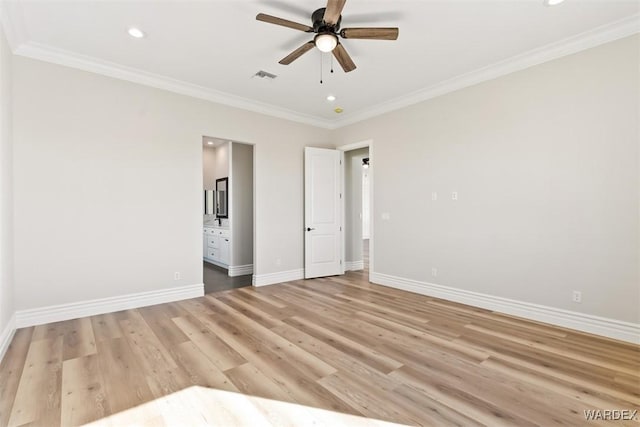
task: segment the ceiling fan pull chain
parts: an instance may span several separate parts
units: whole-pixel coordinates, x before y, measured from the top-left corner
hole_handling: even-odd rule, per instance
[[[332,54],[330,58],[331,62],[331,66],[330,73],[334,73],[333,64],[333,58]]]
[[[320,55],[320,84],[323,84],[323,78],[322,80],[323,74],[322,76],[323,56],[321,52]]]

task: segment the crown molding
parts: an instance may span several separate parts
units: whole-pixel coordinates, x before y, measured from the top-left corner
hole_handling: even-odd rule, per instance
[[[626,37],[640,32],[640,13],[541,47],[419,90],[350,114],[340,119],[327,119],[298,112],[266,103],[245,98],[153,73],[38,43],[29,41],[20,2],[10,2],[0,1],[0,23],[4,29],[9,44],[14,54],[87,71],[237,108],[313,126],[333,130],[431,99],[458,90],[568,55]]]
[[[297,112],[277,106],[245,98],[153,73],[79,54],[47,45],[33,42],[27,42],[18,46],[12,53],[17,55],[70,67],[148,86],[245,110],[323,128],[329,128],[329,121],[309,115]]]
[[[14,2],[0,1],[0,25],[4,31],[8,43],[11,49],[14,53],[17,48],[28,40],[26,29],[24,22],[24,17],[21,4],[18,2]]]
[[[372,107],[331,122],[331,128],[336,129],[412,105],[467,87],[556,59],[629,36],[640,32],[640,14],[636,14],[629,17],[593,29],[579,34],[526,52],[496,63],[456,77],[441,82],[437,84],[376,105]]]

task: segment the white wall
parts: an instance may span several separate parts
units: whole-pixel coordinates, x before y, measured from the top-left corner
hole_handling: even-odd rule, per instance
[[[230,194],[231,208],[230,212],[232,241],[231,252],[231,265],[236,266],[253,264],[253,146],[248,144],[233,143],[231,148],[232,156],[230,182]]]
[[[216,147],[203,147],[203,188],[209,190],[216,190],[216,179],[227,177],[229,176],[230,150],[230,144],[228,142]]]
[[[215,190],[215,179],[216,149],[213,147],[203,147],[203,190]]]
[[[10,321],[14,312],[14,274],[13,251],[13,183],[12,134],[12,56],[3,31],[0,25],[0,359],[2,355],[2,343],[3,333],[7,328],[11,328]]]
[[[639,233],[639,98],[639,36],[633,36],[568,56],[343,128],[335,132],[337,146],[373,138],[375,146],[375,268],[378,273],[636,323],[640,320]],[[582,290],[583,303],[571,302],[572,290]],[[381,220],[381,212],[390,212],[389,221]],[[438,202],[431,201],[431,192],[439,192]],[[459,193],[459,201],[450,200],[453,190]],[[431,275],[432,266],[438,269],[437,278]]]
[[[230,163],[230,159],[231,143],[227,142],[215,148],[215,152],[214,181],[214,190],[215,188],[215,180],[227,177],[229,177]]]
[[[371,225],[370,216],[371,212],[370,207],[371,203],[370,198],[370,175],[368,169],[362,168],[362,234],[363,239],[370,239],[370,223]]]
[[[216,147],[214,159],[215,163],[214,168],[214,190],[217,186],[216,180],[229,177],[231,154],[231,142],[227,142]],[[229,206],[227,202],[227,218],[222,218],[219,223],[224,227],[229,227]],[[229,201],[229,185],[227,182],[226,196]],[[220,193],[216,191],[215,196],[215,200],[218,200],[221,195]],[[218,216],[214,216],[215,219]]]
[[[15,264],[16,308],[24,309],[191,284],[201,283],[202,134],[256,143],[256,275],[302,269],[302,146],[336,146],[373,138],[376,149],[375,228],[376,272],[631,322],[639,322],[639,165],[638,35],[528,69],[332,132],[72,69],[19,57],[13,57]],[[10,234],[10,197],[4,187],[11,164],[6,126],[2,126],[2,231]],[[10,267],[10,240],[3,238],[1,261]],[[574,288],[583,292],[583,304],[569,301]],[[2,88],[0,108],[6,121],[7,98]],[[173,271],[181,271],[183,280],[173,282]],[[10,281],[8,270],[3,268],[3,286]],[[452,190],[460,193],[457,203],[449,199]],[[439,201],[431,202],[430,192],[439,191]],[[391,213],[390,221],[380,220],[382,211]],[[438,277],[431,277],[431,267],[438,267]]]
[[[220,145],[211,147],[205,146],[203,150],[203,181],[204,189],[209,190],[216,190],[216,180],[222,178],[229,177],[230,163],[230,141]],[[204,215],[202,220],[206,223],[210,223],[216,219],[216,214],[211,215]],[[227,219],[221,219],[220,225],[227,227],[229,223]],[[214,211],[215,213],[215,201],[219,197],[214,191]]]
[[[71,302],[202,283],[201,247],[202,243],[202,135],[255,143],[256,166],[257,252],[258,256],[257,275],[303,268],[303,238],[302,210],[303,200],[303,149],[304,145],[327,146],[329,131],[249,112],[61,66],[14,56],[15,265],[16,307],[21,310]],[[173,271],[181,271],[182,281],[173,281]]]

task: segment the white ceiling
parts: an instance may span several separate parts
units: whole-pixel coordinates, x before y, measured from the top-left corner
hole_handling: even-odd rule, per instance
[[[208,93],[212,99],[330,127],[398,106],[434,87],[436,92],[457,77],[472,75],[497,64],[502,68],[512,58],[572,37],[582,35],[595,45],[601,32],[611,39],[625,35],[636,25],[640,2],[636,0],[569,0],[557,7],[545,7],[542,0],[392,1],[348,0],[344,9],[342,26],[396,26],[400,28],[399,40],[394,41],[344,40],[343,44],[359,68],[346,75],[334,60],[334,74],[328,72],[330,56],[314,49],[287,67],[279,64],[279,60],[312,37],[306,33],[257,21],[254,16],[260,12],[307,24],[312,11],[325,5],[323,0],[250,1],[246,0],[172,1],[5,1],[5,5],[9,39],[16,53],[89,69],[98,62],[102,72],[169,88],[178,87],[184,93]],[[133,39],[126,33],[129,26],[137,26],[148,34],[145,39]],[[261,69],[279,76],[273,81],[251,77]],[[319,84],[321,56],[324,60],[324,84]],[[325,99],[330,93],[338,98],[333,104]],[[345,110],[340,116],[332,110],[339,106]],[[557,46],[555,56],[568,52]],[[624,31],[618,31],[621,24],[626,25]]]

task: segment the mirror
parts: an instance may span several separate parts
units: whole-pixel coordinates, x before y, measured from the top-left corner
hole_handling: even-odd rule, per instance
[[[207,215],[214,215],[215,211],[214,210],[214,190],[205,190],[204,193],[204,214]]]
[[[216,179],[216,216],[219,218],[228,218],[228,177]]]

